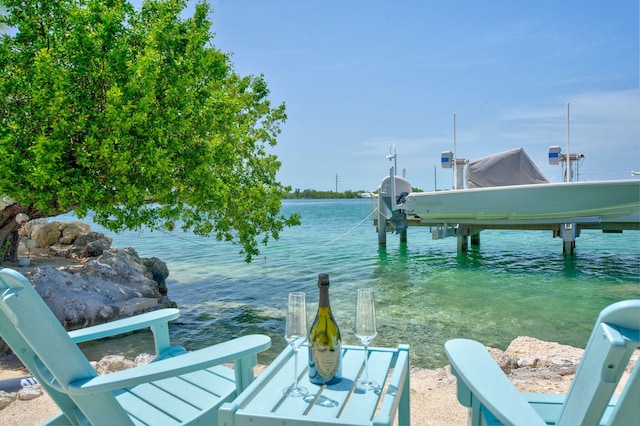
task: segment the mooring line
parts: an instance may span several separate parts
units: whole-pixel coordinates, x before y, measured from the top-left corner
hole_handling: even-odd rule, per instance
[[[319,248],[323,247],[336,241],[340,239],[351,232],[357,228],[368,219],[375,213],[377,212],[377,208],[376,208],[367,216],[363,219],[357,224],[349,230],[340,235],[332,240],[319,246]]]

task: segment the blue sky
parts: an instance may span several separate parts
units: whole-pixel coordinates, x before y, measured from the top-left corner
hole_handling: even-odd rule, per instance
[[[265,74],[274,103],[286,102],[288,117],[274,151],[282,162],[279,178],[283,184],[302,189],[335,190],[338,175],[338,190],[376,189],[392,164],[385,158],[392,144],[396,146],[399,170],[404,168],[411,185],[427,190],[434,189],[434,165],[439,189],[452,187],[452,171],[440,168],[440,152],[453,149],[453,113],[456,112],[457,157],[471,159],[522,146],[550,181],[561,181],[561,167],[547,165],[548,146],[559,145],[566,151],[566,103],[570,104],[570,151],[586,155],[579,172],[582,180],[629,179],[631,170],[640,170],[639,0],[606,2],[599,0],[527,1],[496,0],[470,1],[379,1],[213,0],[214,44],[223,51],[231,53],[235,69],[241,74]]]
[[[453,187],[453,171],[440,168],[440,152],[453,149],[453,114],[456,114],[457,157],[471,160],[522,146],[550,181],[562,181],[561,167],[548,165],[548,146],[559,144],[566,153],[566,103],[570,103],[570,151],[586,156],[580,168],[580,180],[629,179],[631,170],[640,171],[640,91],[639,0],[422,0],[398,1],[212,0],[214,45],[231,56],[237,73],[265,76],[274,104],[286,103],[288,119],[273,151],[282,163],[278,178],[283,184],[300,189],[336,190],[350,190],[375,190],[392,164],[385,158],[393,144],[396,148],[399,168],[415,188],[434,190],[434,166],[439,190]],[[185,15],[191,14],[197,0],[190,0]]]

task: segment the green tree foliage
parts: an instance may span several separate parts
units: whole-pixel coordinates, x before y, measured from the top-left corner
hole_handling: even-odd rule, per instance
[[[248,261],[259,252],[258,245],[277,238],[282,228],[300,223],[297,214],[287,217],[280,215],[281,197],[286,190],[275,178],[281,163],[266,150],[274,144],[286,117],[284,104],[273,107],[268,100],[268,86],[262,76],[240,76],[234,71],[230,58],[212,45],[210,7],[204,2],[198,4],[192,17],[180,18],[186,0],[146,0],[138,11],[125,0],[4,0],[5,12],[0,24],[16,30],[1,36],[0,51],[0,191],[18,202],[1,211],[0,244],[16,235],[15,215],[25,212],[31,219],[53,216],[73,210],[81,217],[95,211],[95,221],[111,230],[177,228],[239,244]]]

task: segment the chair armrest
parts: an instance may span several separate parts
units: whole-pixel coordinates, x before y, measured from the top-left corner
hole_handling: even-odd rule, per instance
[[[180,316],[180,310],[173,308],[166,308],[106,323],[72,331],[68,333],[71,339],[76,343],[91,341],[139,330],[146,328],[150,328],[154,335],[156,354],[159,356],[163,352],[170,347],[168,331],[168,322],[176,319]]]
[[[545,423],[500,368],[483,345],[476,341],[464,339],[454,339],[445,343],[445,351],[451,363],[451,370],[457,379],[458,399],[460,403],[473,411],[481,409],[475,406],[478,401],[504,424],[510,424],[545,425]]]
[[[266,385],[279,370],[281,370],[288,360],[292,357],[294,352],[291,346],[287,345],[284,349],[266,368],[258,377],[231,402],[224,403],[219,409],[218,414],[219,424],[229,425],[233,424],[233,417],[237,410],[254,398],[255,394]]]
[[[204,369],[243,358],[254,357],[257,353],[268,349],[271,345],[271,339],[265,335],[248,335],[206,348],[174,357],[165,359],[142,366],[116,372],[96,377],[86,380],[81,380],[70,383],[68,391],[70,395],[86,395],[91,393],[115,390],[129,387],[148,382],[177,376]]]

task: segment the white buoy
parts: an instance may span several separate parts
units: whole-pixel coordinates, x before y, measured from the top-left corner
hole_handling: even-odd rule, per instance
[[[30,265],[30,259],[27,257],[23,257],[19,259],[19,263],[18,263],[20,267],[25,267]]]
[[[29,216],[27,214],[23,213],[20,213],[16,215],[15,219],[18,224],[22,225],[26,224],[29,220]]]
[[[26,247],[29,251],[30,250],[36,247],[36,242],[34,239],[30,238],[26,238],[24,241],[25,249]]]

